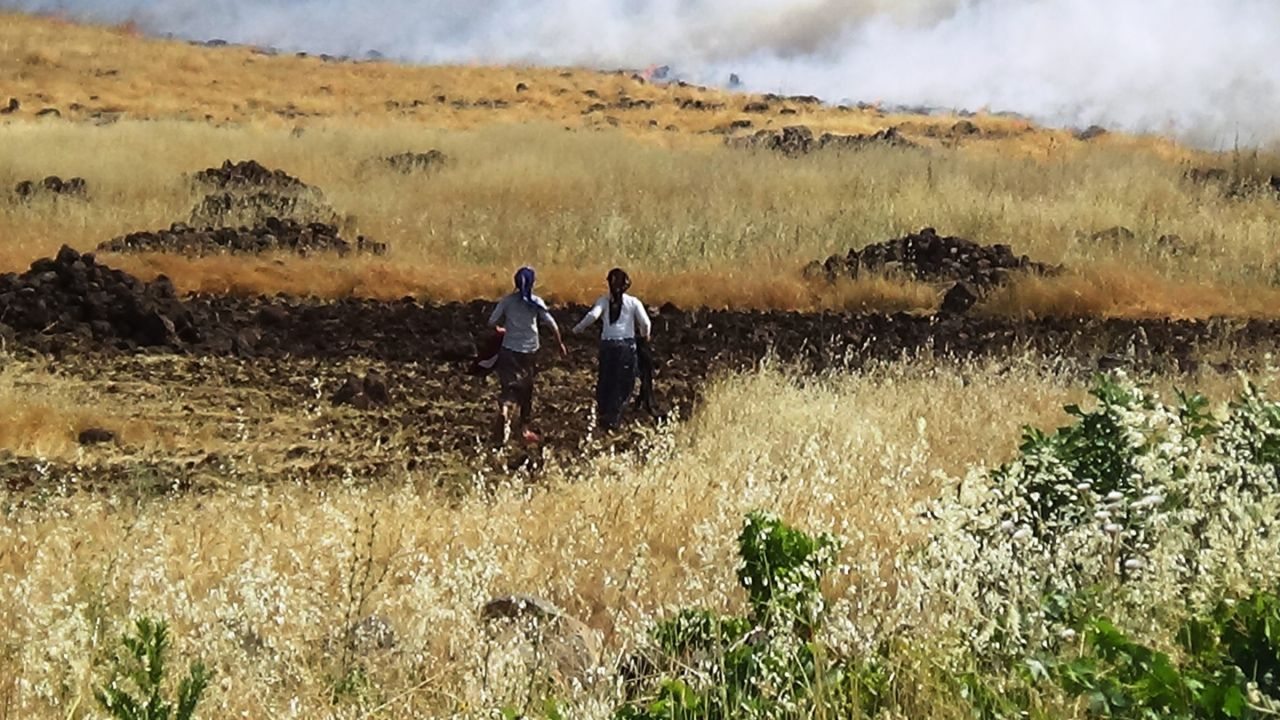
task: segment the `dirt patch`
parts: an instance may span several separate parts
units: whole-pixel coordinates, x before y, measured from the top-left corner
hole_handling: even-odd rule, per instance
[[[208,227],[197,229],[182,223],[175,223],[168,230],[136,232],[105,242],[98,246],[98,251],[118,253],[163,252],[195,256],[226,254],[254,254],[284,252],[306,255],[321,253],[335,253],[343,256],[353,253],[385,254],[387,245],[359,236],[352,242],[342,238],[336,226],[322,223],[301,224],[293,220],[268,217],[263,224],[253,228],[225,228]]]
[[[460,464],[488,459],[496,388],[493,380],[465,374],[492,304],[487,302],[434,304],[351,300],[322,302],[297,299],[196,296],[181,301],[201,339],[123,353],[92,336],[67,335],[61,325],[18,333],[19,345],[53,353],[61,373],[73,374],[167,433],[180,435],[175,450],[122,459],[114,443],[92,446],[84,462],[35,466],[35,459],[0,459],[0,471],[12,487],[46,486],[62,475],[79,478],[79,486],[131,487],[149,476],[162,490],[285,480],[332,482],[346,476],[399,478],[409,471],[429,482],[470,482],[474,471]],[[806,370],[861,367],[917,354],[964,358],[1041,353],[1059,367],[1079,366],[1082,376],[1098,367],[1189,371],[1202,364],[1245,363],[1280,340],[1280,322],[1061,319],[1019,320],[1004,318],[687,310],[667,306],[652,309],[655,392],[661,412],[686,417],[713,376],[722,371],[749,368],[768,356]],[[544,435],[545,461],[575,462],[589,447],[597,342],[591,337],[569,336],[569,354],[540,353],[534,424]],[[639,439],[650,415],[632,406],[623,433],[609,439],[625,447]],[[552,309],[562,324],[576,319],[586,308],[573,306]],[[0,292],[0,317],[10,312],[8,296]],[[76,340],[49,344],[50,333]]]
[[[816,137],[809,127],[802,125],[795,125],[776,130],[761,130],[751,135],[727,138],[725,143],[731,148],[769,150],[793,157],[823,150],[857,150],[872,146],[904,147],[914,147],[914,144],[901,135],[897,128],[890,128],[870,134],[859,134],[849,135],[826,133]]]

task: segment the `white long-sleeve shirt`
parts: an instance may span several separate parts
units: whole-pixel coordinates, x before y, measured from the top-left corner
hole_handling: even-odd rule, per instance
[[[573,328],[574,332],[580,332],[599,319],[603,318],[602,340],[622,340],[633,339],[638,336],[648,338],[651,330],[651,323],[644,306],[639,299],[628,294],[623,294],[621,311],[616,323],[610,322],[609,313],[610,296],[607,294],[600,297],[579,323]]]
[[[523,353],[534,353],[540,348],[539,334],[537,325],[540,321],[549,328],[556,329],[557,325],[542,299],[536,295],[531,296],[538,308],[532,307],[522,299],[518,293],[511,293],[500,300],[489,318],[489,325],[495,327],[501,324],[505,329],[502,345],[506,349]]]

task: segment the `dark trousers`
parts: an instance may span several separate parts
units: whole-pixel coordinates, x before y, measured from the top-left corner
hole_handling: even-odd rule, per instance
[[[600,342],[597,390],[597,410],[598,422],[602,428],[609,429],[615,428],[620,424],[622,411],[634,387],[637,367],[637,354],[635,340],[615,341],[611,340]]]

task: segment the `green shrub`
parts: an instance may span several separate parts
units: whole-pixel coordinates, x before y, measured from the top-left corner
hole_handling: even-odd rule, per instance
[[[95,689],[94,695],[101,706],[117,720],[191,720],[194,716],[197,705],[211,679],[211,674],[200,661],[193,662],[177,688],[176,702],[167,701],[166,656],[170,647],[167,624],[144,617],[135,622],[136,634],[125,634],[121,639],[122,648],[115,659],[111,680],[105,685]]]
[[[1160,651],[1131,639],[1107,619],[1093,619],[1083,626],[1083,642],[1078,654],[1049,662],[1050,673],[1066,691],[1084,697],[1092,715],[1125,719],[1162,718],[1181,720],[1272,717],[1280,706],[1280,688],[1277,684],[1277,671],[1280,667],[1280,599],[1275,592],[1259,592],[1242,601],[1222,603],[1210,613],[1193,618],[1178,634],[1173,652]]]
[[[739,538],[739,582],[747,592],[750,611],[746,617],[721,615],[702,609],[686,609],[657,625],[652,633],[654,675],[646,698],[623,704],[614,715],[619,720],[710,720],[734,718],[783,718],[808,716],[815,706],[846,708],[854,716],[873,715],[887,698],[888,675],[876,665],[862,665],[847,658],[827,657],[823,646],[816,640],[824,610],[820,589],[822,574],[832,563],[838,542],[829,534],[811,535],[791,527],[775,516],[755,511],[749,515]]]

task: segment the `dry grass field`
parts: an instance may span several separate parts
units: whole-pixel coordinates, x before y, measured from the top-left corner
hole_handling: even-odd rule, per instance
[[[172,619],[180,654],[212,661],[219,683],[211,693],[208,716],[358,717],[376,707],[378,717],[484,716],[487,709],[521,705],[527,675],[483,664],[497,651],[475,615],[487,597],[512,591],[546,596],[599,631],[608,663],[626,656],[652,621],[690,603],[730,611],[743,603],[733,578],[733,539],[743,514],[754,507],[771,507],[803,527],[830,528],[852,539],[840,563],[861,568],[884,566],[888,583],[905,539],[920,531],[912,508],[945,478],[1010,458],[1021,423],[1050,427],[1064,421],[1060,406],[1083,398],[1081,382],[1017,359],[995,366],[887,368],[858,377],[795,378],[775,369],[715,385],[697,417],[671,435],[659,437],[649,458],[602,456],[534,488],[514,482],[452,503],[415,489],[414,478],[386,478],[375,486],[347,481],[325,487],[233,485],[223,492],[156,498],[92,495],[53,498],[7,510],[0,569],[5,578],[0,624],[11,685],[0,689],[0,703],[12,717],[75,715],[89,703],[95,668],[129,614],[143,611]],[[328,693],[350,659],[328,650],[343,637],[352,574],[372,562],[378,581],[357,598],[362,616],[382,617],[395,630],[396,646],[359,656],[369,682],[350,703],[333,706]],[[830,600],[857,625],[882,621],[873,614],[906,612],[882,595],[883,607],[867,607],[866,577],[840,576],[830,588]],[[1198,382],[1218,398],[1231,390],[1232,379],[1207,375]]]
[[[1240,500],[1220,479],[1271,487],[1280,409],[1239,397],[1242,367],[1264,391],[1275,388],[1268,335],[1246,336],[1280,317],[1280,197],[1265,187],[1280,165],[1264,150],[1212,156],[1159,138],[1106,134],[1087,140],[1011,117],[912,115],[775,98],[762,113],[742,110],[763,97],[647,80],[641,69],[422,67],[195,45],[50,18],[0,12],[0,109],[11,96],[21,107],[0,117],[0,273],[19,272],[68,245],[85,253],[118,236],[188,221],[202,192],[190,175],[228,160],[255,160],[320,190],[343,233],[387,243],[386,255],[98,253],[97,260],[146,280],[167,275],[181,294],[283,297],[280,324],[249,329],[282,335],[322,316],[326,302],[365,298],[420,319],[434,303],[494,298],[508,291],[513,268],[529,262],[557,313],[597,298],[609,267],[626,266],[648,305],[678,305],[686,346],[654,344],[669,357],[657,389],[691,400],[666,420],[603,437],[593,427],[593,339],[573,338],[568,359],[544,361],[539,410],[565,424],[538,462],[521,465],[485,445],[492,381],[463,377],[451,352],[474,338],[393,337],[411,356],[343,341],[361,334],[336,317],[332,352],[287,347],[222,355],[199,345],[119,348],[90,335],[49,349],[32,340],[55,326],[0,337],[0,718],[102,718],[96,699],[134,617],[164,618],[173,633],[171,680],[198,657],[214,672],[197,718],[746,718],[747,710],[621,715],[635,656],[659,622],[685,608],[747,614],[751,589],[740,584],[737,538],[747,512],[766,509],[806,532],[834,531],[844,540],[820,586],[826,626],[800,643],[818,659],[868,662],[884,671],[887,696],[776,708],[757,717],[1006,718],[975,689],[1017,700],[1022,718],[1095,718],[1083,696],[1013,670],[1059,646],[1024,640],[1050,636],[1037,582],[1109,557],[1114,574],[1072,585],[1130,634],[1178,656],[1174,623],[1209,605],[1273,583],[1280,487]],[[936,316],[946,286],[887,272],[831,283],[803,275],[805,264],[928,227],[1065,268],[1059,275],[1020,277],[984,295],[966,319]],[[1026,498],[1000,479],[1041,470],[1055,493],[1115,480],[1144,504],[1161,488],[1201,481],[1137,540],[1090,508],[1076,545],[1026,545],[1025,518],[964,504],[1002,497],[1010,509]],[[789,365],[766,352],[792,319],[880,313],[886,328],[913,321],[937,333],[896,360],[860,353],[879,339],[814,332],[803,344],[866,362]],[[1096,457],[1125,457],[1124,471],[1053,464],[1024,443],[1023,429],[1063,427],[1069,405],[1110,406]],[[802,123],[817,133],[867,134],[894,128],[914,145],[814,151],[799,157],[727,146],[725,139]],[[1135,367],[1139,381],[1168,399],[1193,388],[1212,400],[1220,448],[1195,412],[1089,395],[1103,361]],[[508,594],[538,595],[574,617],[524,635],[481,618],[486,600]],[[340,407],[329,400],[344,378],[374,371],[388,375],[390,407]],[[798,642],[790,631],[706,655],[680,656],[687,675],[730,690],[725,658],[749,645]],[[85,197],[18,197],[15,186],[51,175],[86,179]],[[384,157],[437,149],[450,161],[427,172],[397,173]],[[1008,579],[1005,616],[992,617],[979,588]],[[999,347],[1000,332],[1016,350],[954,359],[943,345]],[[1240,344],[1216,344],[1215,325],[1172,323],[1227,316]],[[1140,546],[1156,569],[1145,575],[1117,554]],[[1222,182],[1192,182],[1188,170],[1227,170]],[[1122,345],[1118,359],[1088,345],[1095,335]],[[109,428],[111,442],[81,443],[82,430]],[[745,347],[768,359],[751,364],[725,359]],[[783,699],[782,670],[759,692]],[[1061,349],[1025,337],[1053,330]]]
[[[582,301],[595,297],[603,271],[616,263],[632,267],[648,301],[719,307],[930,309],[938,296],[908,283],[865,282],[850,288],[816,287],[799,276],[804,263],[929,226],[988,244],[1002,243],[1043,262],[1066,264],[1068,275],[1019,286],[991,301],[991,312],[1015,313],[1201,317],[1218,314],[1272,316],[1278,260],[1269,230],[1280,216],[1280,203],[1271,197],[1227,198],[1216,187],[1192,186],[1180,177],[1185,168],[1139,150],[1081,148],[1058,160],[938,150],[871,149],[857,153],[792,159],[754,152],[657,146],[616,131],[584,135],[541,124],[447,132],[400,122],[372,129],[325,124],[298,137],[270,128],[222,128],[171,121],[122,122],[99,128],[64,122],[0,124],[0,182],[7,186],[51,174],[84,177],[90,185],[88,202],[0,203],[0,221],[8,227],[0,258],[13,271],[67,243],[84,251],[125,232],[162,229],[187,218],[197,193],[182,177],[226,160],[252,158],[317,186],[355,230],[390,245],[387,257],[363,260],[225,257],[194,259],[160,255],[114,259],[113,263],[144,275],[166,272],[183,290],[395,297],[414,295],[437,299],[488,297],[504,288],[511,268],[525,261],[540,267],[550,299]],[[367,164],[382,155],[435,148],[455,157],[455,165],[432,174],[407,176]],[[1095,234],[1117,226],[1130,228],[1133,237],[1097,240]],[[1156,243],[1169,234],[1182,239],[1176,250]]]

